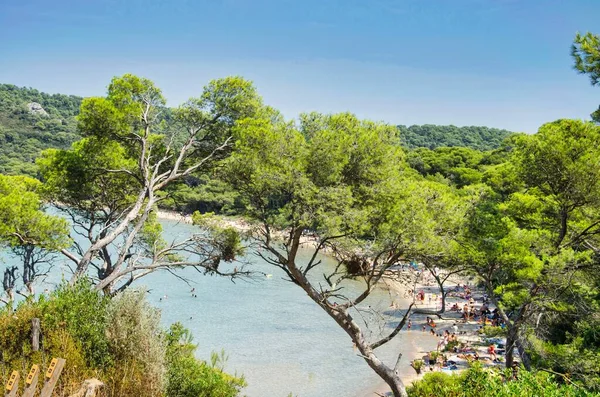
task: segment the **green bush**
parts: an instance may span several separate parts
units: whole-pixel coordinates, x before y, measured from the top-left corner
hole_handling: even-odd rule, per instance
[[[496,368],[485,368],[478,364],[474,364],[467,370],[459,374],[448,374],[440,372],[429,373],[409,387],[407,391],[410,397],[475,397],[483,396],[510,397],[586,397],[596,395],[575,384],[560,384],[549,374],[545,372],[528,372],[524,370],[519,371],[515,381],[512,370],[503,370]]]
[[[12,370],[26,371],[33,364],[41,365],[42,374],[46,369],[52,357],[61,357],[67,360],[53,396],[70,396],[79,389],[83,380],[94,377],[103,381],[106,386],[101,397],[204,397],[234,397],[245,384],[243,379],[231,376],[223,372],[224,355],[213,355],[210,363],[199,361],[193,356],[196,346],[192,344],[191,334],[179,324],[172,326],[170,332],[164,332],[160,326],[160,312],[149,305],[145,298],[145,289],[131,289],[109,298],[96,291],[88,281],[83,281],[73,286],[62,285],[47,297],[42,296],[37,300],[29,299],[20,303],[15,310],[8,306],[0,310],[0,351],[3,364],[1,376],[5,379]],[[41,350],[33,353],[31,345],[32,318],[40,318],[42,331]]]
[[[506,336],[507,334],[507,330],[497,326],[484,326],[481,332],[485,335],[492,338],[495,337],[499,337]]]
[[[461,346],[459,345],[462,343],[457,340],[452,340],[454,341],[449,341],[446,345],[444,351],[451,352],[453,352],[455,347]]]
[[[43,315],[41,322],[42,329],[66,329],[71,336],[81,345],[82,351],[88,365],[92,367],[98,367],[102,368],[111,364],[111,359],[106,332],[107,323],[106,312],[109,301],[104,295],[94,290],[90,281],[83,280],[72,287],[64,283],[47,298],[41,298],[38,305]]]
[[[150,306],[145,297],[146,289],[128,289],[112,298],[107,308],[107,324],[106,335],[111,353],[117,369],[143,374],[143,377],[131,376],[127,379],[123,379],[119,387],[120,393],[131,395],[142,393],[146,395],[160,396],[164,388],[165,358],[166,346],[160,324],[160,311]]]
[[[225,373],[222,366],[225,360],[224,354],[218,355],[213,352],[210,363],[199,361],[194,356],[196,347],[192,342],[191,333],[180,324],[172,325],[167,336],[167,359],[168,367],[166,396],[171,397],[232,397],[237,396],[241,388],[245,386],[244,378],[238,378]]]

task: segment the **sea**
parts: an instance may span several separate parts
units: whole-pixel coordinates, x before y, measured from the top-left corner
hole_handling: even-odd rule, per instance
[[[176,276],[165,271],[159,271],[137,280],[132,287],[147,288],[149,301],[161,310],[164,327],[178,321],[191,330],[198,346],[197,358],[209,361],[212,352],[226,354],[225,371],[243,376],[247,384],[241,395],[249,397],[361,397],[372,395],[374,390],[381,387],[382,381],[359,355],[348,335],[296,285],[285,279],[283,271],[267,263],[250,249],[245,254],[246,269],[256,273],[253,277],[232,280],[224,277],[207,275],[190,268],[178,270]],[[354,313],[355,320],[368,331],[367,336],[374,340],[392,331],[405,311],[390,308],[392,301],[403,308],[408,305],[404,297],[386,288],[378,288]],[[403,354],[400,365],[400,374],[409,378],[414,372],[409,361],[436,347],[436,338],[421,332],[421,324],[413,319],[413,331],[401,331],[391,342],[376,350],[384,361],[393,366],[399,353]],[[193,225],[163,220],[164,236],[169,242],[199,231]],[[337,264],[332,257],[320,256],[321,263],[313,272],[313,283],[326,284],[321,274],[331,272]],[[50,277],[37,289],[50,288],[64,278],[69,278],[69,269],[63,265],[53,269]],[[355,296],[363,290],[364,284],[358,281],[347,281],[342,284],[344,295]],[[308,261],[313,251],[305,247],[299,254],[300,263]],[[3,256],[4,265],[10,264],[11,257]]]

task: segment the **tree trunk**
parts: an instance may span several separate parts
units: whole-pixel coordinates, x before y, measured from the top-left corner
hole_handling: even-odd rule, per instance
[[[349,335],[361,354],[361,356],[374,371],[386,382],[393,392],[394,397],[407,397],[406,387],[395,369],[390,368],[379,359],[365,340],[362,332],[349,313],[345,312],[333,312],[327,307],[322,306],[325,310],[344,330]]]
[[[327,301],[327,297],[317,290],[310,282],[306,276],[296,265],[295,261],[297,252],[300,245],[300,239],[303,229],[298,229],[294,231],[293,236],[287,248],[289,254],[287,258],[282,255],[270,247],[268,241],[264,242],[266,248],[275,254],[278,258],[279,263],[286,265],[286,270],[291,279],[306,292],[308,296],[330,316],[350,337],[359,351],[361,356],[367,363],[390,387],[393,393],[394,397],[408,397],[405,387],[397,372],[397,368],[401,356],[398,356],[395,368],[391,368],[382,362],[374,353],[374,347],[365,340],[364,335],[361,329],[347,309],[332,305]]]
[[[129,226],[132,221],[137,217],[142,209],[143,204],[146,197],[149,193],[147,188],[145,187],[140,190],[136,201],[132,208],[116,227],[109,232],[106,236],[100,239],[93,244],[87,250],[79,260],[75,271],[70,280],[70,285],[74,285],[82,276],[86,274],[89,265],[98,251],[107,246],[120,236]]]
[[[520,339],[518,335],[515,341],[523,366],[529,371],[531,370],[531,361],[529,356],[525,349],[524,345],[521,339]]]
[[[390,387],[392,391],[394,397],[408,397],[405,385],[395,371],[390,371],[390,369],[386,366],[381,363],[383,368],[376,368],[375,364],[371,363],[369,360],[365,359],[369,365]]]
[[[512,327],[509,330],[507,337],[506,346],[506,357],[505,364],[506,368],[512,368],[514,360],[514,349],[516,341],[516,338],[515,331],[511,329]]]

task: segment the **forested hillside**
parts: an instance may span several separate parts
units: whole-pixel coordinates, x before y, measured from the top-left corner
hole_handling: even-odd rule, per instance
[[[31,88],[23,88],[8,84],[0,84],[0,173],[7,174],[20,174],[35,175],[35,168],[34,161],[45,148],[56,148],[67,149],[79,136],[76,129],[75,117],[78,113],[82,98],[70,95],[43,93]]]
[[[471,126],[459,127],[451,125],[445,126],[427,124],[423,125],[414,125],[407,127],[399,124],[400,138],[403,146],[410,149],[421,147],[432,149],[439,147],[466,147],[484,151],[498,148],[504,139],[513,133],[506,130],[486,127],[482,126]]]
[[[32,88],[19,87],[9,84],[0,84],[0,173],[12,175],[22,174],[36,176],[35,160],[44,149],[51,148],[68,149],[72,143],[80,138],[75,117],[78,113],[82,98],[70,95],[44,93]],[[460,186],[482,180],[482,165],[486,163],[483,154],[476,152],[498,148],[503,140],[512,132],[485,127],[465,127],[426,125],[399,126],[402,145],[406,148],[417,150],[409,152],[409,164],[423,175],[433,177],[439,175]],[[239,195],[213,175],[190,176],[171,188],[169,198],[161,203],[161,207],[188,213],[198,210],[202,212],[210,211],[223,214],[237,214],[240,208]],[[163,117],[167,122],[172,115],[172,109],[163,109]],[[41,105],[41,109],[31,109],[32,102]],[[447,149],[427,150],[454,146],[456,149]],[[463,165],[465,154],[470,159]],[[476,162],[471,161],[473,156],[478,157]]]

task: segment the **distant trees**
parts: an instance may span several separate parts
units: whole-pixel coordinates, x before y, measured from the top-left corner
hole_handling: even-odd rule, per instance
[[[575,38],[571,50],[572,56],[575,62],[574,67],[579,73],[588,75],[593,86],[597,86],[600,85],[600,36],[588,32],[583,35],[578,32]],[[600,123],[600,107],[590,115],[593,120]]]
[[[0,84],[0,173],[15,175],[23,174],[31,176],[36,176],[35,160],[45,148],[57,148],[66,149],[75,141],[81,138],[77,131],[75,117],[78,113],[82,98],[78,97],[59,94],[46,94],[30,88],[23,88],[8,84]],[[49,115],[42,115],[32,114],[26,106],[31,102],[38,102]]]
[[[483,151],[495,149],[499,147],[505,138],[513,133],[509,131],[495,128],[473,126],[459,127],[451,125],[447,126],[433,125],[427,124],[425,125],[413,125],[408,127],[403,125],[398,125],[398,131],[402,145],[407,148],[412,149],[420,147],[432,149],[440,147],[465,147]]]
[[[419,172],[422,176],[440,176],[447,179],[452,183],[459,187],[477,183],[481,181],[483,175],[482,170],[483,160],[485,156],[482,152],[472,149],[464,147],[440,147],[433,150],[425,148],[418,148],[411,151],[407,154],[407,160],[410,166]]]

